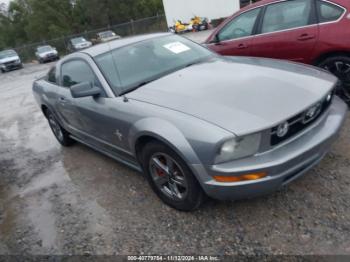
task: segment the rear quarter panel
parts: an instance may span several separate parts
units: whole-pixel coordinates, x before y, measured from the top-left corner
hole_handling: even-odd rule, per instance
[[[58,93],[58,89],[59,87],[55,85],[48,82],[42,78],[38,80],[33,83],[33,94],[36,101],[40,107],[45,106],[52,112],[57,116],[55,108],[55,104],[57,100]]]
[[[350,6],[350,0],[338,0],[333,2],[347,9],[346,11],[339,21],[334,22],[322,23],[319,26],[319,40],[315,52],[313,56],[313,61],[317,61],[320,57],[328,53],[341,52],[350,52],[350,12],[349,14]]]

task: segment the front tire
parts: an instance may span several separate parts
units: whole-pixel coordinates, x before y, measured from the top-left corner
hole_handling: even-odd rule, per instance
[[[151,142],[144,147],[142,154],[142,163],[145,174],[152,189],[164,203],[180,211],[192,211],[200,207],[205,197],[204,193],[198,182],[187,165],[178,154],[163,144],[158,142]]]
[[[46,114],[49,124],[50,127],[58,142],[63,146],[67,147],[71,146],[74,142],[74,140],[70,138],[69,134],[59,123],[56,118],[51,111],[47,110],[46,113]]]
[[[341,82],[339,86],[338,84],[337,91],[337,95],[339,95],[350,107],[350,57],[349,57],[345,55],[339,55],[337,56],[332,56],[327,58],[320,63],[319,62],[318,67],[325,69],[333,74],[339,78]]]

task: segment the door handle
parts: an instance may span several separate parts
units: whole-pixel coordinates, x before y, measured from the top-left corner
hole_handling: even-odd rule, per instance
[[[314,35],[310,35],[305,33],[305,34],[300,35],[297,39],[297,40],[301,41],[305,41],[310,40],[315,38],[315,37]]]
[[[242,43],[238,45],[237,48],[240,49],[245,49],[249,47],[245,44]]]

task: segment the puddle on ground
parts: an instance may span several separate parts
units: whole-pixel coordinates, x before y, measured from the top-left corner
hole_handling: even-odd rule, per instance
[[[56,222],[55,217],[52,211],[52,204],[48,201],[46,197],[40,197],[39,195],[39,199],[35,198],[30,198],[27,203],[30,207],[27,209],[28,215],[31,221],[35,231],[38,235],[40,240],[42,241],[41,245],[46,248],[50,248],[55,246],[57,234],[55,223]]]
[[[71,180],[69,176],[67,174],[61,162],[56,162],[58,163],[53,164],[48,171],[34,178],[20,193],[20,197],[23,198],[27,195],[30,194],[40,191],[40,190],[50,188],[55,185],[58,185]]]
[[[53,134],[46,120],[42,119],[44,116],[43,117],[40,111],[40,115],[35,115],[36,124],[30,127],[30,130],[28,130],[28,134],[23,144],[24,147],[32,150],[39,153],[41,152],[45,152],[54,149],[58,149],[61,147],[60,146]]]
[[[8,204],[7,199],[8,193],[7,193],[2,185],[0,185],[0,236],[6,236],[12,233],[13,231],[15,220],[15,213],[12,208],[10,204]]]
[[[2,127],[0,129],[1,134],[2,134],[7,140],[16,141],[16,146],[20,144],[19,139],[20,134],[19,130],[18,121],[15,121],[12,125],[6,128]]]

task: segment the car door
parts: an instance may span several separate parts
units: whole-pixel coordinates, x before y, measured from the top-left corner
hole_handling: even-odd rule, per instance
[[[92,83],[97,86],[99,85],[93,72],[89,65],[81,59],[74,58],[65,62],[61,66],[61,88],[59,93],[58,104],[58,109],[60,116],[64,123],[67,129],[72,133],[79,136],[83,135],[88,129],[87,122],[85,118],[80,109],[80,106],[87,102],[85,101],[93,98],[83,98],[78,100],[72,97],[70,89],[73,86],[84,82],[88,82]]]
[[[254,33],[258,18],[262,8],[255,8],[257,9],[250,10],[235,17],[222,28],[212,40],[208,47],[214,51],[222,55],[233,56],[249,56],[251,51],[251,45],[253,38]]]
[[[288,0],[267,5],[264,10],[263,15],[258,31],[261,34],[256,35],[252,41],[251,56],[285,59],[309,64],[311,55],[316,45],[319,36],[317,21],[315,13],[315,5],[313,0]]]
[[[119,155],[128,148],[127,139],[123,139],[126,132],[121,111],[124,105],[123,98],[111,98],[107,97],[106,92],[100,80],[96,73],[98,69],[94,62],[90,63],[82,59],[74,59],[64,63],[61,68],[61,80],[63,88],[60,93],[60,100],[61,107],[60,111],[64,119],[69,125],[71,129],[69,131],[79,138],[84,142],[104,151]],[[89,96],[90,97],[73,98],[70,91],[71,86],[88,82],[92,85],[101,89],[100,95],[95,97]]]

